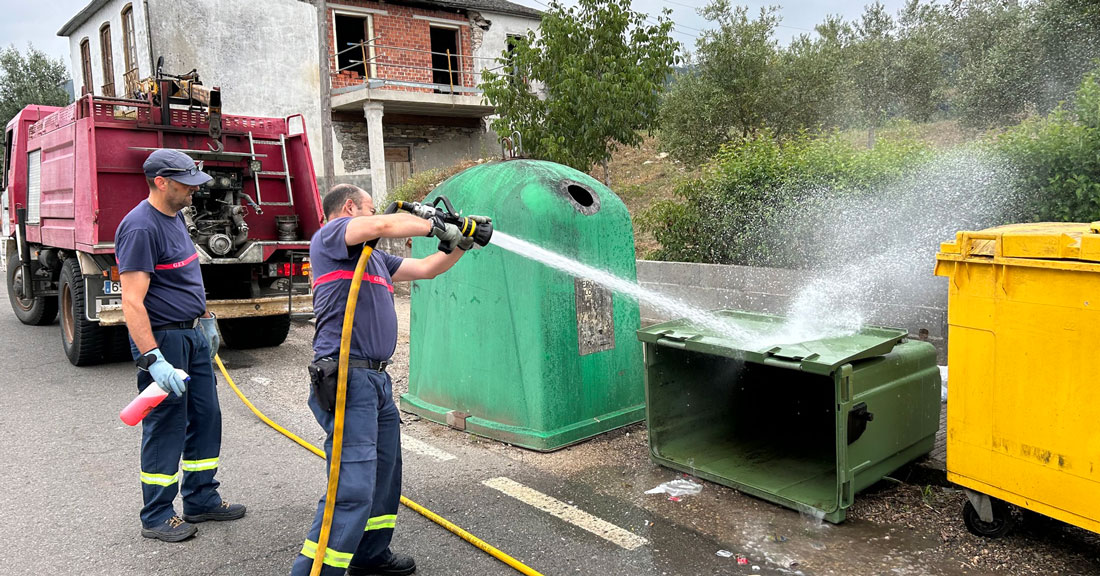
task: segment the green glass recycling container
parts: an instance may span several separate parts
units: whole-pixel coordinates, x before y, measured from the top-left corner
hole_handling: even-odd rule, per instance
[[[836,523],[843,521],[856,493],[903,465],[931,451],[939,423],[941,381],[932,344],[909,339],[904,330],[865,326],[855,334],[787,344],[743,344],[682,319],[651,326],[637,332],[645,347],[647,420],[652,461]],[[723,310],[715,315],[751,337],[744,341],[768,342],[767,334],[779,334],[785,321],[782,317]]]
[[[629,213],[619,198],[608,188],[584,173],[554,163],[521,159],[479,165],[459,173],[438,186],[425,201],[444,195],[461,212],[492,217],[495,233],[488,246],[470,251],[449,271],[431,280],[413,282],[411,295],[409,391],[401,397],[401,410],[486,437],[535,450],[550,451],[645,418],[642,350],[635,336],[640,324],[639,302],[577,275],[566,262],[564,271],[500,246],[507,235],[629,281],[636,281],[634,242]],[[438,251],[435,238],[414,238],[411,255],[420,259]]]

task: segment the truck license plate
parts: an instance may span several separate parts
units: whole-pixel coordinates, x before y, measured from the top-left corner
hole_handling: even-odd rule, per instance
[[[106,295],[117,295],[121,294],[121,287],[120,282],[113,281],[109,280],[103,280],[103,293]]]

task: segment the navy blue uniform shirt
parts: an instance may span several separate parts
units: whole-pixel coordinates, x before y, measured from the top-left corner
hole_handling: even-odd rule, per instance
[[[344,217],[330,221],[313,236],[310,247],[310,262],[314,280],[313,306],[316,322],[314,345],[315,359],[330,356],[334,358],[338,356],[346,304],[354,271],[363,245],[347,246],[345,242],[345,230],[352,218]],[[397,320],[393,297],[392,277],[404,259],[376,249],[368,261],[358,297],[351,342],[350,356],[379,361],[388,360],[395,352],[397,338]]]
[[[145,200],[127,214],[118,227],[115,237],[115,251],[120,273],[138,271],[150,273],[151,280],[144,302],[152,326],[193,320],[206,312],[206,301],[198,255],[186,228],[182,215],[166,216]]]

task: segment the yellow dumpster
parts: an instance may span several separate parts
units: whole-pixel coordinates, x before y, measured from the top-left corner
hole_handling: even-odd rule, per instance
[[[1009,225],[976,232],[958,232],[954,241],[941,244],[934,273],[949,278],[948,341],[947,464],[948,479],[966,489],[968,499],[962,515],[970,532],[987,536],[1002,536],[1012,525],[1009,503],[1100,534],[1100,221],[1091,224],[1045,223]]]

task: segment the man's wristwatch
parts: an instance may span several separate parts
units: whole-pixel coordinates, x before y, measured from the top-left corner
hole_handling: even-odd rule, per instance
[[[144,370],[148,371],[150,366],[158,360],[157,356],[150,352],[143,355],[138,358],[135,363],[138,368]]]

